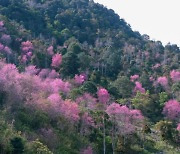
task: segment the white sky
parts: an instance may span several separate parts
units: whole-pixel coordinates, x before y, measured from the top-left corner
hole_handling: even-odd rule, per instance
[[[146,34],[150,36],[150,39],[156,40],[160,40],[163,44],[167,44],[169,42],[172,44],[176,44],[180,47],[180,0],[94,0],[94,1],[104,5],[109,8],[113,9],[115,12],[119,14],[120,18],[123,18],[127,23],[131,25],[132,29],[138,31],[142,34]]]

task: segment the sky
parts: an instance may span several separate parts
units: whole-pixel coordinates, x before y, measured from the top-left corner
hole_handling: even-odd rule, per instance
[[[131,27],[134,31],[138,31],[142,34],[146,34],[150,36],[150,39],[158,41],[161,41],[164,45],[170,42],[172,44],[177,44],[180,48],[180,0],[94,0],[94,2],[97,2],[104,5],[105,6],[112,9],[122,18],[129,24],[131,25]]]

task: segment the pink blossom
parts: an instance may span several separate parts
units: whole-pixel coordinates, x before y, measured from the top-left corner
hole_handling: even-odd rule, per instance
[[[35,67],[37,66],[31,65],[25,68],[25,74],[33,75],[37,75],[39,71],[40,70]]]
[[[64,84],[62,88],[61,89],[64,93],[68,93],[71,89],[71,84],[68,82],[64,82]]]
[[[22,64],[23,63],[26,63],[28,60],[26,55],[23,55],[21,59]]]
[[[21,48],[24,53],[31,52],[32,52],[33,48],[34,48],[32,43],[29,41],[25,41],[27,42],[22,42],[21,44]]]
[[[97,102],[96,98],[95,98],[89,94],[88,93],[84,93],[83,96],[78,97],[76,100],[77,103],[81,106],[89,110],[93,110],[97,109]]]
[[[69,92],[71,88],[71,86],[69,82],[65,82],[60,79],[56,79],[58,78],[54,79],[47,79],[45,80],[47,84],[48,84],[50,89],[51,89],[52,93],[56,93],[61,92],[65,93],[65,94]]]
[[[146,57],[149,57],[149,52],[147,51],[145,51],[144,54]]]
[[[110,98],[110,96],[108,92],[105,88],[100,88],[97,93],[99,101],[104,104],[108,102]]]
[[[149,79],[150,81],[154,81],[155,80],[154,77],[151,76]]]
[[[113,116],[114,116],[119,113],[121,108],[120,104],[114,103],[112,103],[112,104],[108,106],[106,112],[110,117]]]
[[[2,21],[0,21],[0,27],[3,27],[4,26],[4,22]]]
[[[158,77],[157,82],[161,85],[165,87],[168,85],[168,80],[165,76],[163,77]]]
[[[143,88],[141,83],[139,82],[135,82],[135,85],[134,92],[138,92],[138,91],[142,93],[145,93],[145,89]]]
[[[85,81],[85,77],[82,75],[75,75],[75,83],[80,84],[81,84]]]
[[[57,93],[55,94],[51,94],[48,98],[49,102],[50,100],[50,105],[52,108],[52,112],[55,112],[61,114],[61,106],[63,102],[59,94]]]
[[[57,68],[61,65],[62,61],[62,55],[60,54],[55,54],[52,59],[52,64],[50,65]]]
[[[152,68],[152,69],[156,69],[160,67],[162,65],[158,63],[159,64],[155,64]]]
[[[80,117],[79,116],[80,111],[77,104],[76,103],[69,100],[65,100],[63,104],[62,102],[61,108],[61,112],[63,115],[64,116],[68,119],[75,122],[79,120]]]
[[[50,73],[49,71],[48,78],[54,79],[59,77],[59,73],[58,73],[54,70],[53,69]]]
[[[42,69],[38,75],[40,78],[44,78],[48,77],[49,73],[50,73],[50,69]]]
[[[131,110],[130,112],[132,120],[133,119],[143,119],[144,117],[143,118],[142,114],[140,110],[133,109],[135,110]]]
[[[171,70],[173,71],[170,72],[170,76],[173,81],[180,81],[180,71]]]
[[[94,121],[92,117],[87,114],[89,113],[84,113],[82,117],[82,120],[85,124],[86,125],[94,127],[95,125]]]
[[[167,116],[168,118],[172,120],[176,120],[176,119],[180,118],[180,102],[179,102],[175,100],[170,100],[167,102],[166,103],[163,109],[163,114]]]
[[[9,43],[10,45],[11,39],[10,35],[4,34],[1,36],[1,41],[6,44],[8,45]]]
[[[55,102],[56,103],[60,103],[61,99],[60,95],[57,93],[53,94],[51,94],[48,98],[48,99],[51,103]]]
[[[10,48],[6,46],[4,48],[4,52],[7,54],[12,54],[12,52]]]
[[[107,107],[106,112],[109,116],[110,118],[114,123],[119,131],[122,135],[130,134],[134,132],[136,128],[136,125],[140,125],[144,118],[139,110],[131,110],[126,106],[125,105],[121,106],[121,105],[116,103],[112,103]]]
[[[132,75],[130,78],[132,82],[133,82],[139,78],[139,75]]]
[[[180,131],[180,122],[177,127],[177,130]]]
[[[54,54],[53,49],[54,49],[53,46],[49,46],[47,50],[47,51],[49,55],[53,55]]]
[[[0,65],[0,85],[4,92],[6,92],[7,96],[6,101],[9,103],[14,103],[21,100],[22,98],[22,88],[19,83],[20,79],[21,79],[21,75],[19,73],[15,65],[14,64],[10,64],[0,63],[1,67]]]
[[[26,55],[29,57],[32,57],[33,53],[32,55],[32,52],[28,52]]]

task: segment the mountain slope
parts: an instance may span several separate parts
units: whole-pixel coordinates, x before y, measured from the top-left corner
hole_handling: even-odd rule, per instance
[[[149,40],[147,35],[141,35],[137,32],[133,32],[130,26],[113,11],[108,9],[101,5],[88,0],[0,0],[0,125],[0,153],[44,153],[81,154],[104,153],[105,150],[107,154],[116,153],[138,154],[167,152],[178,153],[179,136],[180,98],[180,51],[177,45],[168,44],[164,47],[161,42]]]

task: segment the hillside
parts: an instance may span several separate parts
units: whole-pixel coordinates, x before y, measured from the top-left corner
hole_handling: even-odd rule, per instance
[[[180,52],[179,46],[168,44],[164,47],[160,41],[153,41],[149,39],[148,35],[142,35],[138,32],[134,32],[128,24],[112,10],[107,9],[102,5],[94,3],[93,0],[0,0],[0,153],[4,154],[8,153],[19,154],[23,153],[64,154],[98,154],[105,153],[107,154],[118,153],[130,154],[179,153],[180,133]]]

